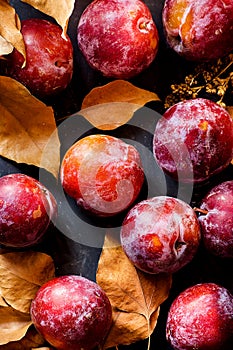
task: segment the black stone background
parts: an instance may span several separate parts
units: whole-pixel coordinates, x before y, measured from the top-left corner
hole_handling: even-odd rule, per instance
[[[203,282],[214,282],[224,286],[233,292],[232,266],[232,260],[218,258],[207,253],[201,244],[198,252],[192,262],[173,275],[173,282],[169,297],[162,305],[157,325],[151,339],[151,350],[171,350],[165,339],[165,328],[167,313],[170,305],[179,292],[192,285]],[[103,85],[111,81],[89,67],[78,48],[76,38],[76,29],[78,21],[82,12],[91,1],[83,0],[78,0],[69,22],[68,32],[74,48],[74,73],[72,81],[65,91],[54,97],[45,99],[44,102],[53,107],[58,126],[62,119],[79,111],[84,97],[92,88]],[[130,80],[134,85],[157,93],[163,102],[170,90],[170,85],[181,81],[187,73],[193,70],[195,63],[188,62],[181,58],[168,47],[164,38],[161,20],[161,15],[164,1],[146,0],[145,2],[150,9],[159,32],[160,42],[158,55],[150,67],[138,76]],[[43,251],[51,255],[55,261],[56,275],[71,274],[80,274],[94,280],[101,248],[95,248],[80,244],[62,234],[59,230],[52,226],[43,240],[35,249]],[[226,170],[203,185],[195,187],[190,205],[197,205],[209,188],[225,180],[233,179],[232,165],[230,165]],[[135,138],[151,150],[152,134],[141,135],[142,129],[136,128],[129,124],[111,133],[118,137]],[[0,157],[0,176],[19,171],[38,178],[39,173],[37,168],[23,164],[17,164],[6,159]],[[36,17],[54,20],[19,0],[14,0],[10,2],[15,8],[21,19]],[[122,219],[122,215],[111,221],[99,222],[95,218],[98,233],[104,236],[106,227],[119,225]],[[118,350],[147,350],[147,340],[127,346],[120,346]],[[167,177],[167,194],[175,196],[177,192],[177,184]],[[56,185],[48,173],[47,176],[59,204],[59,209],[61,213],[63,208]],[[162,113],[163,105],[157,102],[146,104],[150,109]],[[85,230],[85,222],[92,219],[86,217],[82,221],[82,213],[76,212],[81,217],[79,231]],[[147,174],[148,179],[153,178],[154,165],[148,164]],[[100,132],[83,120],[84,127],[92,133]],[[144,116],[138,111],[134,116],[131,124],[135,125],[134,120],[141,120]],[[148,192],[148,180],[139,199],[147,197]],[[153,119],[153,114],[148,116],[149,121]],[[156,187],[153,195],[158,194]],[[66,150],[62,145],[62,153]],[[141,121],[142,126],[145,121]],[[56,6],[56,0],[53,5]]]

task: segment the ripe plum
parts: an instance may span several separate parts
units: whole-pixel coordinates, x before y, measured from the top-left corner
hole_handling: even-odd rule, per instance
[[[225,349],[225,345],[229,342],[233,332],[233,297],[227,289],[214,283],[203,283],[192,286],[181,292],[173,302],[170,308],[167,319],[166,332],[167,339],[175,350],[189,350],[193,349],[204,350],[216,350]]]
[[[62,29],[57,25],[46,20],[42,19],[33,18],[31,19],[26,19],[22,21],[22,33],[25,44],[26,52],[26,66],[22,67],[24,60],[22,55],[15,49],[11,55],[9,55],[9,59],[7,71],[7,75],[15,79],[27,87],[31,93],[41,98],[58,93],[66,88],[70,82],[73,74],[73,47],[69,37],[63,38],[62,35]]]
[[[49,343],[57,349],[64,350],[90,350],[101,344],[105,337],[111,325],[112,317],[112,309],[108,298],[103,290],[94,282],[80,276],[72,275],[67,276],[65,275],[53,279],[43,285],[40,288],[32,302],[30,311],[32,320],[36,328]]]
[[[179,102],[166,110],[163,116],[157,123],[154,135],[153,146],[154,155],[160,167],[172,177],[181,182],[202,182],[225,169],[230,163],[233,157],[233,120],[227,111],[216,103],[207,99],[197,98]]]
[[[233,258],[233,181],[226,181],[212,188],[206,196],[202,199],[200,207],[202,215],[198,217],[201,229],[204,244],[208,251],[215,255],[225,258]]]
[[[47,230],[51,220],[55,217],[57,208],[55,199],[51,193],[47,190],[43,184],[33,178],[23,174],[16,173],[7,175],[0,178],[0,243],[9,247],[29,247],[39,242],[42,238]]]
[[[180,55],[190,60],[201,61],[208,61],[222,57],[227,54],[230,53],[233,48],[233,1],[211,0],[166,0],[164,4],[163,12],[162,16],[164,29],[167,41],[172,48]]]
[[[128,208],[137,198],[144,182],[144,174],[139,153],[134,146],[130,145],[119,139],[111,136],[99,134],[84,137],[78,141],[66,152],[61,165],[61,183],[66,193],[77,201],[77,203],[90,212],[100,216],[109,216],[117,214]]]
[[[123,79],[128,79],[138,74],[148,67],[152,62],[157,54],[159,37],[157,29],[148,7],[140,0],[95,0],[88,5],[81,16],[77,29],[77,38],[79,47],[84,56],[91,67],[100,71],[106,76]]]
[[[178,199],[165,196],[158,196],[140,202],[133,207],[128,213],[124,219],[120,234],[123,249],[128,257],[137,268],[149,273],[159,273],[161,272],[172,273],[177,271],[192,260],[199,246],[200,232],[198,221],[194,211],[188,204]]]

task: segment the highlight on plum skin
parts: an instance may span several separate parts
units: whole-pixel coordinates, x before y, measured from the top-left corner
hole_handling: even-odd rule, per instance
[[[60,174],[61,182],[64,190],[68,195],[76,200],[77,204],[92,214],[104,217],[115,215],[122,212],[131,206],[138,197],[144,182],[144,173],[141,160],[139,153],[135,147],[118,138],[107,135],[99,134],[84,137],[71,146],[67,151],[62,161]]]
[[[25,86],[31,93],[40,98],[57,94],[65,89],[71,81],[73,73],[73,47],[70,39],[67,34],[65,39],[62,35],[62,29],[58,25],[43,19],[36,18],[26,19],[21,22],[22,26],[21,30],[25,44],[26,56],[26,64],[23,68],[24,58],[15,48],[10,56],[9,54],[7,69],[7,75],[15,79]]]
[[[157,123],[154,134],[153,147],[153,152],[158,165],[170,176],[180,182],[193,183],[200,183],[205,181],[224,170],[230,163],[233,157],[233,120],[228,112],[216,103],[207,99],[197,98],[179,102],[166,110],[163,116]]]
[[[38,331],[51,345],[60,350],[91,350],[101,345],[109,330],[112,323],[112,310],[110,302],[106,294],[98,284],[84,277],[73,275],[56,277],[44,284],[40,288],[32,301],[30,311],[32,322]]]
[[[18,173],[6,175],[0,178],[0,244],[9,247],[20,248],[33,246],[41,241],[49,226],[51,221],[57,216],[57,204],[55,199],[51,192],[39,181],[27,175]]]
[[[163,25],[166,38],[169,45],[174,51],[186,59],[194,61],[209,61],[223,57],[232,51],[233,47],[233,1],[211,0],[165,0],[162,16]]]
[[[154,22],[150,11],[146,4],[140,0],[95,0],[89,4],[81,15],[77,28],[77,37],[78,45],[88,64],[93,68],[99,71],[105,76],[120,79],[129,79],[137,75],[148,68],[157,55],[159,39],[157,28]]]
[[[199,246],[200,238],[200,229],[196,215],[193,209],[186,203],[176,198],[165,196],[159,196],[144,200],[138,203],[130,209],[124,220],[121,228],[120,237],[122,247],[129,259],[136,267],[145,272],[154,274],[159,273],[173,273],[179,270],[191,261],[195,255]]]
[[[233,325],[233,297],[228,289],[214,283],[201,283],[189,287],[178,295],[172,304],[168,313],[166,328],[166,338],[174,350],[186,350],[195,349],[204,350],[208,349],[215,350],[219,350],[230,349],[229,345],[232,345]]]
[[[206,249],[211,253],[222,258],[233,258],[233,180],[225,181],[213,187],[205,196],[201,201],[200,206],[197,210],[200,214],[198,218],[200,224],[203,242]]]

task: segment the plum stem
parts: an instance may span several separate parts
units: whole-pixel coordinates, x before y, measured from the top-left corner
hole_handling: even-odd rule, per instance
[[[205,210],[200,208],[194,207],[193,210],[198,213],[205,214],[205,215],[208,214],[208,210]]]

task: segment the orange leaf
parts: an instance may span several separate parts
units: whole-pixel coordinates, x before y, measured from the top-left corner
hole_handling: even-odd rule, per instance
[[[34,327],[30,327],[32,323],[30,315],[30,308],[31,302],[40,286],[54,277],[55,271],[53,261],[49,255],[39,252],[29,251],[19,252],[0,253],[0,345],[0,349],[25,350],[43,346],[45,342],[42,336],[38,334]]]
[[[2,298],[1,294],[0,297],[0,306],[8,306],[4,299],[5,298]]]
[[[29,313],[30,304],[36,293],[39,287],[50,279],[54,277],[54,265],[51,257],[43,253],[30,251],[25,252],[7,253],[0,255],[0,297],[9,305],[20,312]]]
[[[228,112],[231,116],[233,119],[233,106],[227,106],[226,108]]]
[[[8,54],[13,51],[14,46],[26,59],[25,47],[22,35],[20,31],[21,27],[19,18],[15,12],[14,8],[9,4],[7,0],[0,0],[0,12],[1,16],[0,27],[0,56],[3,55]]]
[[[116,80],[103,86],[92,89],[90,93],[84,98],[81,111],[79,113],[85,117],[91,124],[100,129],[105,130],[114,129],[126,123],[133,116],[134,112],[144,106],[147,102],[154,101],[159,101],[158,97],[155,93],[139,88],[128,82],[123,80]]]
[[[0,305],[0,344],[6,344],[11,341],[16,341],[22,338],[26,333],[32,322],[29,314],[22,313],[16,310],[11,307],[1,307]]]
[[[7,41],[0,35],[0,56],[2,55],[6,55],[11,53],[13,50],[13,45],[11,44]]]
[[[99,263],[96,278],[98,284],[104,289],[110,300],[113,311],[113,324],[104,345],[105,349],[122,344],[127,345],[132,343],[149,337],[155,328],[159,312],[159,306],[168,296],[171,285],[171,276],[166,274],[160,274],[154,275],[146,274],[136,269],[126,256],[119,244],[107,234]]]
[[[23,85],[11,78],[0,76],[0,113],[1,117],[0,130],[0,155],[19,163],[24,163],[34,165],[46,169],[57,177],[59,167],[60,159],[59,151],[60,145],[56,128],[56,125],[52,108],[47,106],[30,94],[30,93]]]
[[[44,345],[45,341],[43,337],[37,332],[33,326],[28,329],[28,330],[25,336],[19,340],[17,341],[10,341],[9,343],[2,345],[0,345],[0,350],[34,350],[32,349],[48,350],[52,348],[44,347],[39,347]]]
[[[39,1],[37,0],[20,0],[30,5],[44,13],[54,18],[57,22],[61,27],[62,26],[64,38],[66,33],[69,20],[70,17],[74,9],[75,0],[56,0],[56,3],[54,3],[54,0]]]

